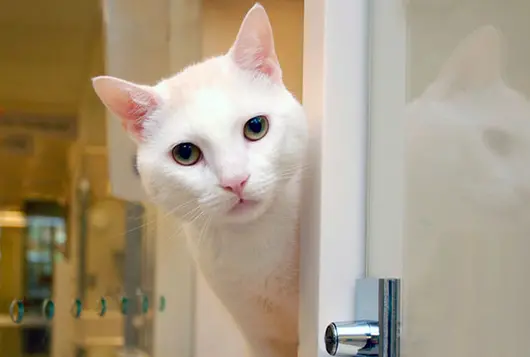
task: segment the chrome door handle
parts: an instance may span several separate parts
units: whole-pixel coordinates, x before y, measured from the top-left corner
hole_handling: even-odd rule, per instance
[[[368,278],[357,280],[355,314],[358,320],[350,322],[334,322],[328,325],[325,334],[325,346],[328,353],[333,356],[367,356],[390,357],[399,357],[400,300],[400,279],[378,279]]]
[[[348,355],[353,356],[361,354],[363,355],[378,356],[379,332],[379,326],[377,322],[371,321],[356,321],[354,322],[331,323],[327,328],[325,334],[326,349],[329,354],[333,356],[338,355]]]

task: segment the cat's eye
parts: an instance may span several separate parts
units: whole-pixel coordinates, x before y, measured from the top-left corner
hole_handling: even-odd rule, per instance
[[[191,143],[182,143],[175,146],[171,151],[172,158],[179,164],[185,166],[190,166],[195,164],[201,160],[202,154],[201,150],[195,145]]]
[[[245,123],[244,130],[244,134],[245,138],[251,141],[256,141],[262,139],[267,133],[269,128],[269,124],[268,120],[265,116],[262,115],[251,118]]]

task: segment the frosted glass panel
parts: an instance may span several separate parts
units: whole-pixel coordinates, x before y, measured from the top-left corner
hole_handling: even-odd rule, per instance
[[[404,183],[403,206],[403,310],[402,354],[408,357],[489,357],[504,355],[522,356],[529,354],[530,311],[527,307],[530,288],[526,282],[530,267],[530,43],[527,36],[530,32],[530,1],[478,0],[410,0],[402,3],[406,23],[406,83],[402,84],[407,98],[400,114],[386,120],[403,120],[403,177]],[[375,107],[386,105],[382,100],[371,103]],[[381,132],[372,132],[372,140],[377,140]],[[395,73],[395,78],[387,78],[389,84],[401,76]],[[392,59],[381,60],[391,66]]]

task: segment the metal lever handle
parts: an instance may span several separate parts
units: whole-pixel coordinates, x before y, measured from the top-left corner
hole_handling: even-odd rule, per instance
[[[400,289],[399,279],[361,279],[357,281],[355,313],[356,317],[364,319],[351,322],[334,322],[328,325],[325,334],[325,347],[329,355],[357,356],[399,357],[399,313],[400,303],[399,299]]]

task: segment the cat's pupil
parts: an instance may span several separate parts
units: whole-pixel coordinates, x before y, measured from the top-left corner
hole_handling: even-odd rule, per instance
[[[178,149],[178,156],[183,159],[186,160],[190,159],[190,158],[192,155],[193,148],[191,144],[181,144]]]
[[[248,123],[248,128],[254,133],[259,133],[262,131],[263,127],[262,118],[260,117],[255,117],[257,118],[252,118]]]

